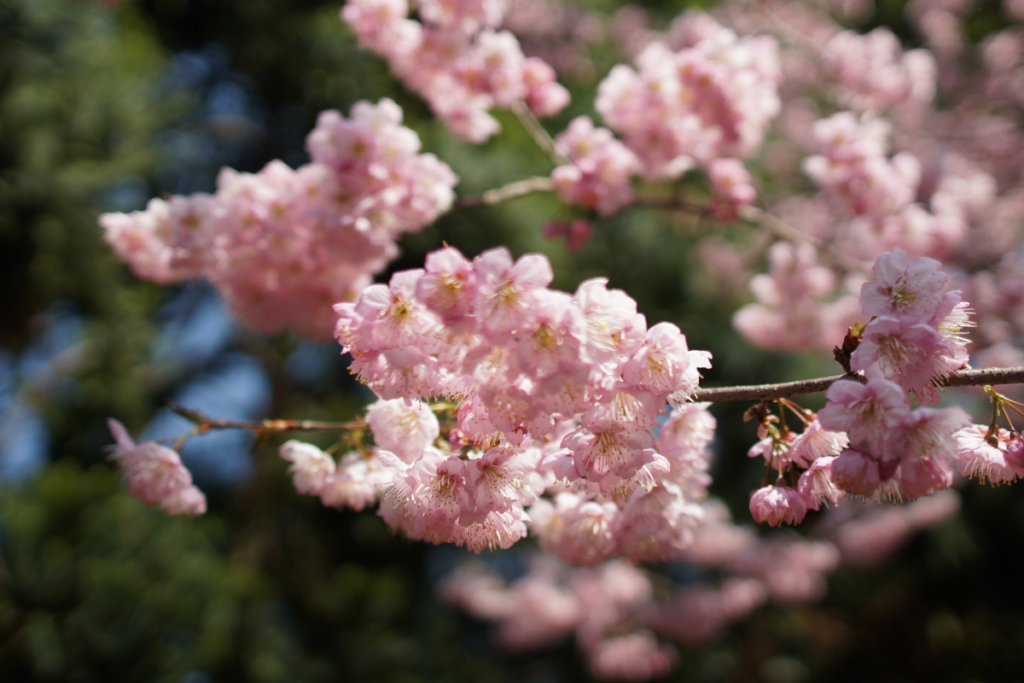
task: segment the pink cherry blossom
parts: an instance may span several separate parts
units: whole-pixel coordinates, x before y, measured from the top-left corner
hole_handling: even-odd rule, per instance
[[[281,458],[292,463],[289,469],[293,477],[293,483],[297,492],[301,494],[319,495],[330,477],[334,475],[336,466],[332,457],[328,455],[312,444],[291,440],[282,445],[280,449]]]
[[[803,499],[797,491],[789,488],[777,486],[767,486],[758,490],[751,496],[750,505],[750,511],[755,520],[760,523],[766,522],[771,526],[778,526],[782,524],[797,524],[801,522],[806,514],[807,506]]]
[[[789,460],[802,467],[810,467],[812,463],[822,458],[838,455],[849,443],[849,439],[845,433],[824,430],[819,421],[814,418],[792,442],[787,453]]]
[[[203,514],[206,510],[205,496],[193,485],[190,472],[184,467],[177,452],[151,441],[135,444],[121,423],[113,419],[108,419],[108,426],[116,442],[111,458],[117,462],[127,481],[130,495],[150,505],[160,504],[170,514]]]
[[[833,457],[822,457],[815,460],[801,476],[798,483],[798,491],[809,509],[818,510],[823,503],[835,505],[843,496],[843,491],[839,489],[833,481],[832,464],[837,458]]]
[[[861,291],[860,302],[865,316],[886,316],[905,317],[920,322],[929,319],[938,307],[941,292],[949,278],[940,270],[941,263],[921,256],[910,261],[906,252],[898,247],[879,257],[872,268],[877,280],[865,283]]]
[[[882,482],[882,478],[879,461],[868,454],[854,449],[850,448],[843,451],[831,464],[832,481],[840,489],[851,494],[865,497],[870,496],[878,490]]]
[[[994,485],[1012,482],[1024,476],[1024,468],[1017,462],[1018,458],[1009,455],[1009,445],[1014,437],[1008,431],[1001,429],[991,435],[988,426],[974,424],[955,432],[953,436],[957,444],[957,467],[964,476],[988,482]]]
[[[910,407],[905,393],[899,385],[882,378],[875,378],[865,384],[844,380],[834,383],[825,394],[828,404],[818,413],[818,419],[823,428],[833,432],[848,432],[852,448],[881,456],[883,444],[888,431],[910,412]]]
[[[391,452],[410,463],[418,459],[439,436],[439,426],[437,418],[427,405],[420,401],[407,401],[403,399],[377,401],[367,409],[366,420],[372,430],[375,442],[382,448]]]

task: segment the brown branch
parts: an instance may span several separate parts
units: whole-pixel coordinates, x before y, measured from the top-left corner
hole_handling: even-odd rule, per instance
[[[465,197],[457,199],[453,205],[451,210],[480,206],[493,205],[504,201],[536,192],[553,191],[553,180],[549,177],[536,176],[513,182],[501,187],[487,191],[478,196]]]
[[[515,101],[511,108],[514,113],[539,147],[544,151],[556,166],[569,165],[570,161],[558,152],[554,141],[544,128],[525,102],[521,101]]]
[[[859,372],[829,377],[785,383],[700,389],[693,395],[692,400],[696,402],[761,401],[825,392],[834,382],[841,380],[850,380],[863,383],[867,380]],[[1009,368],[992,368],[959,370],[937,385],[945,387],[976,386],[1008,384],[1024,384],[1024,366]]]
[[[841,268],[849,272],[861,272],[867,274],[871,273],[870,265],[849,256],[818,238],[790,225],[777,217],[756,207],[747,205],[739,209],[738,215],[741,220],[765,228],[780,238],[796,242],[801,242],[809,244],[814,247],[825,257]]]
[[[736,217],[746,223],[764,228],[770,233],[781,239],[810,244],[835,265],[849,272],[859,272],[870,274],[870,265],[849,256],[814,236],[806,233],[790,225],[781,219],[756,207],[748,205],[740,208]],[[632,204],[646,207],[687,213],[704,219],[716,219],[714,212],[706,205],[690,203],[678,198],[637,198]]]
[[[195,423],[199,432],[203,433],[212,429],[227,429],[231,428],[244,429],[257,434],[265,434],[273,432],[306,431],[353,431],[365,429],[368,425],[364,420],[358,419],[348,422],[332,422],[305,420],[268,419],[260,421],[226,420],[210,418],[197,411],[185,408],[169,401],[168,408],[173,412]]]
[[[856,374],[847,374],[815,379],[775,384],[740,386],[700,389],[694,394],[692,401],[699,402],[751,401],[774,400],[787,397],[798,396],[824,392],[835,382],[844,379],[862,382],[866,381],[862,375]]]

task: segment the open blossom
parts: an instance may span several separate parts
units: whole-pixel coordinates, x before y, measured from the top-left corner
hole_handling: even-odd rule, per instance
[[[1003,429],[998,429],[992,434],[987,426],[974,424],[953,433],[957,444],[957,467],[964,476],[988,482],[994,485],[1011,482],[1024,476],[1024,470],[1016,453],[1010,456],[1010,443],[1020,443],[1020,438]],[[1020,451],[1018,446],[1014,451]]]
[[[819,263],[816,249],[811,245],[777,241],[768,251],[770,266],[769,273],[757,275],[750,280],[749,287],[758,302],[745,305],[733,316],[733,326],[750,342],[766,349],[791,350],[830,349],[835,343],[836,336],[854,320],[847,321],[844,299],[834,304],[825,303],[825,299],[833,294],[836,288],[836,278],[832,271]]]
[[[845,433],[825,430],[817,419],[813,419],[805,428],[803,432],[796,437],[790,445],[787,456],[789,460],[802,467],[809,467],[819,459],[837,455],[849,444],[849,439]]]
[[[880,255],[872,268],[876,279],[864,284],[861,291],[860,302],[865,316],[885,316],[904,317],[922,321],[929,319],[939,306],[940,295],[948,279],[941,269],[941,264],[933,259],[918,257],[911,261],[905,251],[897,247],[890,252]]]
[[[822,504],[836,504],[843,496],[843,491],[839,489],[833,481],[832,464],[837,457],[821,457],[814,461],[806,471],[800,477],[797,489],[809,509],[818,510]]]
[[[687,502],[681,489],[672,483],[664,482],[655,489],[631,500],[618,520],[616,534],[620,548],[625,556],[634,562],[647,561],[667,561],[676,557],[692,543],[694,530],[703,520],[703,511],[699,506]]]
[[[851,368],[863,372],[870,378],[883,378],[898,383],[904,390],[913,391],[918,401],[924,405],[937,404],[939,397],[934,384],[966,364],[966,356],[956,347],[946,341],[933,326],[908,320],[884,316],[876,318],[865,328],[861,342],[851,357]]]
[[[329,507],[348,508],[358,511],[377,502],[378,489],[386,484],[391,477],[391,473],[382,465],[376,456],[376,451],[366,454],[356,451],[343,455],[333,474],[328,475],[317,491],[324,505]]]
[[[552,503],[544,499],[537,501],[530,509],[531,527],[539,537],[541,547],[568,563],[575,565],[592,565],[602,561],[613,554],[617,545],[614,533],[614,524],[620,512],[612,502],[600,503],[572,493],[559,493]]]
[[[756,197],[756,191],[753,186],[753,179],[740,160],[719,158],[711,161],[708,165],[707,171],[712,195],[715,200],[715,214],[725,219],[733,218],[739,208],[752,203]]]
[[[206,502],[204,494],[192,484],[191,474],[183,465],[179,456],[175,451],[153,442],[134,443],[121,423],[113,419],[108,419],[108,426],[116,441],[115,449],[111,457],[118,463],[128,483],[130,495],[150,505],[160,504],[171,515],[185,514],[200,515],[206,512]]]
[[[920,408],[903,417],[887,435],[882,463],[883,470],[891,471],[899,467],[898,478],[902,491],[909,500],[950,487],[952,483],[953,468],[957,461],[958,443],[952,434],[970,425],[970,419],[964,411],[957,407],[940,409]]]
[[[874,494],[882,483],[882,477],[879,459],[867,453],[850,448],[843,451],[831,464],[831,477],[836,486],[846,492],[854,495],[866,497]]]
[[[553,278],[550,263],[540,255],[527,255],[514,262],[506,248],[497,248],[484,253],[473,263],[478,285],[475,313],[478,323],[486,336],[494,338],[519,330],[530,322],[534,314],[534,292],[547,286]]]
[[[600,640],[591,646],[589,654],[591,669],[595,676],[602,678],[636,680],[645,680],[665,676],[675,665],[679,657],[674,647],[659,642],[651,632],[635,632]]]
[[[382,448],[395,454],[408,462],[414,462],[439,437],[439,426],[437,418],[427,405],[420,401],[408,402],[402,399],[377,401],[367,409],[366,420],[372,430],[375,442]]]
[[[823,428],[835,432],[847,431],[852,448],[871,453],[880,458],[882,454],[882,446],[888,431],[910,412],[910,407],[905,392],[899,385],[882,378],[875,378],[864,384],[846,380],[835,382],[826,392],[827,405],[818,413],[818,419]]]
[[[921,174],[921,167],[916,158],[907,153],[901,153],[891,159],[887,159],[889,127],[884,121],[866,116],[859,118],[850,112],[841,112],[815,123],[814,136],[818,143],[820,154],[805,158],[802,169],[826,194],[833,202],[850,216],[868,216],[879,219],[896,214],[914,201]]]
[[[293,477],[293,483],[298,493],[318,495],[335,472],[335,463],[333,458],[312,444],[291,440],[281,446],[280,455],[283,459],[292,463],[289,469]]]
[[[657,394],[673,395],[679,402],[687,399],[696,389],[700,378],[699,369],[711,367],[711,353],[704,351],[690,351],[687,347],[685,337],[673,323],[659,323],[648,330],[644,343],[623,368],[623,379],[631,386]]]

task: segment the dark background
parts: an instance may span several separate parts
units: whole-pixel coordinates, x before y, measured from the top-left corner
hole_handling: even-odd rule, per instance
[[[204,518],[171,518],[128,497],[106,456],[110,415],[143,439],[175,435],[187,427],[161,407],[168,398],[224,418],[293,417],[346,420],[371,398],[349,376],[337,346],[245,331],[202,282],[164,288],[137,280],[104,243],[95,219],[101,212],[138,210],[153,196],[211,190],[221,165],[254,172],[272,158],[304,164],[303,140],[321,110],[392,96],[425,144],[461,174],[460,194],[471,194],[551,168],[513,117],[498,114],[505,132],[484,145],[470,146],[451,137],[418,99],[389,77],[381,60],[359,49],[338,16],[338,0],[161,0],[109,3],[86,0],[0,0],[0,680],[89,682],[564,681],[589,679],[570,641],[529,655],[505,655],[490,644],[487,627],[438,602],[432,586],[468,555],[394,537],[373,513],[337,512],[295,493],[273,443],[254,448],[244,433],[221,432],[189,441],[183,456],[211,503]],[[711,645],[682,651],[682,664],[669,678],[680,681],[1024,681],[1024,624],[1019,547],[1024,536],[1024,499],[1016,488],[966,487],[961,516],[915,538],[890,564],[876,569],[844,569],[831,576],[829,594],[819,605],[763,609]],[[557,287],[571,292],[582,279],[602,275],[634,297],[651,322],[670,320],[686,332],[691,348],[710,349],[715,359],[708,383],[757,383],[836,372],[827,357],[799,357],[754,351],[732,331],[728,320],[745,295],[712,297],[692,245],[715,229],[639,208],[596,222],[594,239],[575,255],[541,236],[545,222],[579,215],[545,195],[453,214],[401,242],[403,254],[391,269],[420,266],[425,253],[446,241],[470,256],[502,243],[518,254],[542,250],[553,260]],[[755,437],[739,405],[715,407],[720,426],[713,490],[744,520],[747,495],[761,475],[743,456]],[[565,80],[575,96],[569,110],[547,123],[553,132],[591,108],[596,79]],[[912,44],[899,2],[884,3],[858,29],[886,23]],[[518,548],[484,558],[510,577],[526,564]],[[609,44],[590,46],[598,79],[617,58]],[[994,3],[976,10],[977,38],[999,23]],[[647,3],[656,22],[665,22],[685,7],[681,2]],[[724,238],[743,241],[750,233],[733,227]],[[612,0],[592,6],[614,11]]]

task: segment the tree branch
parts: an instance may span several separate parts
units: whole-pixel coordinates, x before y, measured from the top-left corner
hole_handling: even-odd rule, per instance
[[[168,401],[168,408],[173,412],[195,423],[199,432],[204,433],[212,429],[224,429],[231,428],[244,429],[257,434],[264,434],[272,432],[307,431],[353,431],[367,429],[367,423],[360,418],[350,422],[329,422],[321,421],[270,419],[259,421],[231,420],[223,420],[210,418],[197,411],[185,408]]]
[[[553,183],[550,177],[543,177],[537,176],[513,182],[498,188],[487,191],[478,196],[465,197],[457,199],[453,205],[452,210],[479,206],[492,205],[511,199],[536,192],[553,191]]]
[[[699,389],[691,399],[696,402],[755,401],[769,400],[824,392],[835,382],[841,380],[850,380],[863,383],[868,380],[858,372],[843,375],[786,383]],[[945,387],[974,386],[1009,384],[1024,384],[1024,366],[1009,368],[992,368],[959,370],[937,385]]]
[[[741,220],[765,228],[780,238],[796,242],[803,242],[815,247],[819,252],[839,267],[849,272],[871,273],[871,266],[851,257],[819,239],[792,226],[775,216],[756,207],[748,205],[741,208],[738,215]]]
[[[527,130],[536,143],[549,157],[556,166],[566,165],[571,162],[557,151],[555,143],[525,102],[521,101],[515,101],[511,108],[522,124]]]

